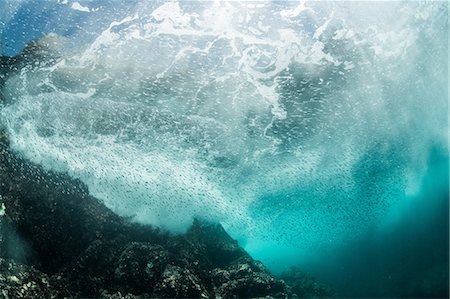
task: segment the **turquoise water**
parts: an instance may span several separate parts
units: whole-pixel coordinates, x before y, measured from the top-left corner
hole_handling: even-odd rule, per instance
[[[47,168],[68,173],[86,183],[90,192],[115,212],[139,222],[156,225],[177,233],[185,231],[196,217],[217,221],[248,251],[276,273],[296,264],[316,275],[343,296],[441,296],[448,273],[448,150],[448,4],[444,2],[233,2],[56,1],[38,5],[33,1],[6,1],[0,16],[4,54],[15,55],[32,39],[41,38],[23,55],[21,68],[4,79],[1,123],[9,132],[13,149],[29,159]]]
[[[394,209],[384,223],[377,227],[373,227],[360,237],[354,238],[347,243],[327,251],[306,261],[299,260],[298,264],[304,269],[317,276],[334,288],[339,296],[348,297],[402,297],[406,298],[419,297],[448,297],[449,229],[448,225],[449,197],[448,182],[449,178],[448,163],[448,153],[439,149],[435,149],[430,153],[429,168],[423,180],[418,194],[407,198]]]

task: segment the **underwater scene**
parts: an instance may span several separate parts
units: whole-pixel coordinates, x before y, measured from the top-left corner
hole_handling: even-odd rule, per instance
[[[0,0],[0,298],[449,298],[449,122],[448,85],[449,32],[448,1],[251,1],[41,0]]]

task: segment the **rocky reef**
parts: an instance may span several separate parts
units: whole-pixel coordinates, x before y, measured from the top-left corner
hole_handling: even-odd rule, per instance
[[[203,298],[238,298],[260,297],[293,298],[307,294],[317,298],[326,296],[326,292],[308,293],[298,289],[298,283],[293,290],[282,280],[276,278],[259,262],[250,257],[225,231],[221,225],[196,220],[185,235],[174,235],[156,228],[133,223],[114,214],[98,200],[89,195],[87,188],[79,181],[66,174],[49,171],[26,160],[10,150],[6,133],[2,131],[0,143],[0,189],[2,212],[0,219],[0,298],[152,298],[156,297]]]

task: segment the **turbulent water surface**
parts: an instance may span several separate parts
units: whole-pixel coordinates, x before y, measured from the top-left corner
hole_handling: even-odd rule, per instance
[[[160,226],[176,232],[183,232],[198,217],[219,221],[249,252],[275,270],[299,263],[325,278],[335,275],[325,273],[324,267],[346,267],[333,261],[331,251],[350,261],[344,252],[357,248],[362,264],[366,255],[373,256],[377,248],[391,252],[390,245],[378,245],[421,231],[432,231],[447,224],[447,213],[438,224],[431,223],[448,197],[448,4],[444,2],[341,2],[131,1],[65,1],[7,1],[1,5],[0,20],[4,54],[15,55],[30,39],[41,38],[26,50],[21,68],[6,79],[3,90],[4,98],[1,108],[1,123],[8,129],[13,149],[29,159],[49,169],[66,172],[85,183],[91,193],[115,212],[139,222]],[[406,251],[423,257],[432,251],[422,248]],[[439,231],[441,244],[446,245],[446,231]],[[369,270],[387,277],[395,272],[373,270]],[[353,274],[363,271],[353,265]]]

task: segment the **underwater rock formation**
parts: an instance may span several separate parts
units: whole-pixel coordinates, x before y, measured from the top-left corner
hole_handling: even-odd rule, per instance
[[[283,272],[280,276],[291,288],[292,293],[296,295],[300,298],[328,298],[332,297],[333,293],[332,291],[328,289],[313,278],[309,276],[304,272],[300,269],[296,267],[292,267],[288,270]]]
[[[0,298],[51,298],[56,296],[54,290],[51,286],[47,275],[31,267],[15,263],[14,261],[10,261],[0,258]]]
[[[189,298],[272,297],[278,298],[297,297],[284,282],[272,276],[261,263],[252,259],[225,231],[221,225],[196,220],[185,235],[176,235],[148,226],[132,223],[116,215],[89,194],[87,189],[80,181],[72,179],[67,175],[46,170],[22,158],[9,150],[7,136],[2,133],[0,165],[1,199],[5,207],[5,214],[1,217],[0,266],[1,298],[56,298],[65,297],[128,298],[177,297]],[[7,244],[14,239],[20,239],[22,247],[29,247],[19,258],[10,255]]]

